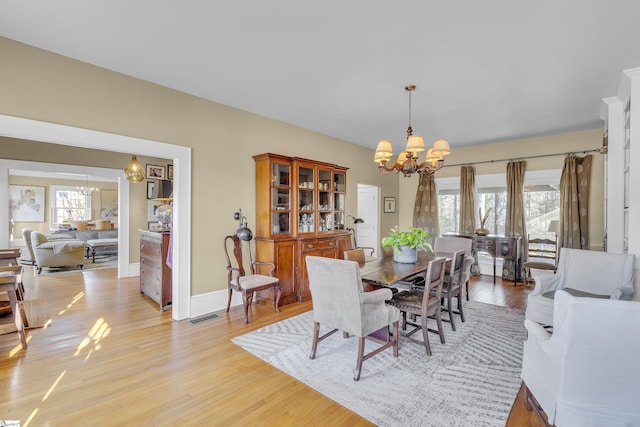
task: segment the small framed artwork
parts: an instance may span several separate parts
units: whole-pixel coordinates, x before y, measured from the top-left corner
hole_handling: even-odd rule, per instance
[[[162,228],[160,223],[156,221],[148,221],[148,230],[154,231],[161,230],[161,228]]]
[[[173,180],[173,173],[174,169],[173,165],[168,165],[167,168],[167,179],[172,180]]]
[[[384,197],[384,213],[395,213],[396,211],[396,197]]]
[[[147,164],[146,167],[146,178],[149,179],[161,179],[159,180],[165,179],[165,168],[164,166]]]
[[[157,208],[161,205],[162,201],[149,200],[148,203],[148,218],[147,218],[149,222],[154,222],[158,221],[157,217],[156,216],[156,212]]]
[[[156,182],[152,180],[153,181],[147,181],[147,199],[152,199],[155,188],[155,186]]]

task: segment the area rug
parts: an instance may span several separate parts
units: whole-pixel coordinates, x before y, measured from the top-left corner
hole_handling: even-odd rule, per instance
[[[395,359],[389,349],[364,362],[360,382],[353,381],[357,349],[357,337],[343,338],[339,332],[319,343],[315,360],[309,359],[312,335],[313,315],[310,311],[232,339],[234,343],[379,426],[411,425],[416,426],[504,426],[521,384],[520,377],[523,343],[526,338],[523,311],[471,301],[465,304],[466,323],[456,322],[457,331],[453,333],[449,323],[444,323],[446,344],[442,345],[436,334],[429,334],[433,356],[427,356],[423,345],[416,344],[401,336],[399,357]],[[377,344],[367,342],[367,351]]]

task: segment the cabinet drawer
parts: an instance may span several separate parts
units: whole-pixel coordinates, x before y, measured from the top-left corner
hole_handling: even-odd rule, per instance
[[[153,281],[146,281],[141,277],[140,287],[141,292],[149,297],[155,301],[161,304],[161,288],[159,282]]]
[[[153,280],[159,283],[162,281],[162,266],[157,262],[150,260],[147,258],[141,257],[140,274],[141,282],[144,278],[148,281]]]
[[[474,240],[472,245],[472,249],[475,251],[486,251],[492,253],[493,253],[495,247],[495,243],[494,240],[492,240],[486,239],[488,240]]]
[[[302,252],[307,252],[325,249],[338,248],[338,242],[334,239],[324,239],[322,240],[306,240],[302,242]]]
[[[158,259],[160,260],[162,257],[162,248],[161,243],[153,241],[147,240],[141,240],[140,245],[140,252],[141,256],[145,255],[148,257]]]

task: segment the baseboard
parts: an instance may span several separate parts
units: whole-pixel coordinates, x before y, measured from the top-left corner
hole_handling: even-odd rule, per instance
[[[190,318],[192,318],[207,314],[221,310],[226,310],[228,295],[228,289],[221,290],[192,296],[190,302]],[[231,306],[242,305],[242,298],[240,292],[233,292]]]

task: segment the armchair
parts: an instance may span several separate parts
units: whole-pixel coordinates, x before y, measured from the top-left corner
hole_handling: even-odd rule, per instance
[[[557,273],[553,275],[542,275],[534,277],[535,287],[528,297],[527,306],[525,317],[539,323],[552,326],[554,311],[554,295],[557,290],[563,289],[575,296],[596,298],[629,300],[634,292],[634,254],[621,254],[565,248],[561,248]]]
[[[58,240],[50,241],[44,234],[34,230],[31,234],[31,242],[36,264],[37,272],[39,275],[44,267],[54,267],[77,266],[82,269],[84,264],[85,248],[85,242],[80,240]]]
[[[315,359],[318,343],[339,330],[358,337],[358,351],[354,381],[359,381],[363,362],[383,350],[392,347],[394,357],[398,357],[398,333],[400,313],[398,309],[385,305],[385,300],[392,298],[391,289],[380,289],[370,292],[364,292],[358,262],[313,256],[306,256],[306,262],[313,307],[314,325],[312,347],[310,358]],[[382,329],[386,329],[389,325],[393,325],[392,340],[381,339],[370,335]],[[381,345],[365,355],[365,342],[366,338]],[[330,328],[330,331],[320,336],[320,325]]]
[[[640,409],[638,405],[637,380],[640,376],[640,365],[637,358],[640,353],[640,341],[637,330],[640,323],[640,302],[575,297],[560,289],[555,295],[553,336],[537,323],[525,318],[528,337],[524,344],[523,360],[521,377],[525,387],[525,407],[529,410],[535,409],[542,417],[541,411],[545,412],[549,423],[558,426],[640,426]]]

